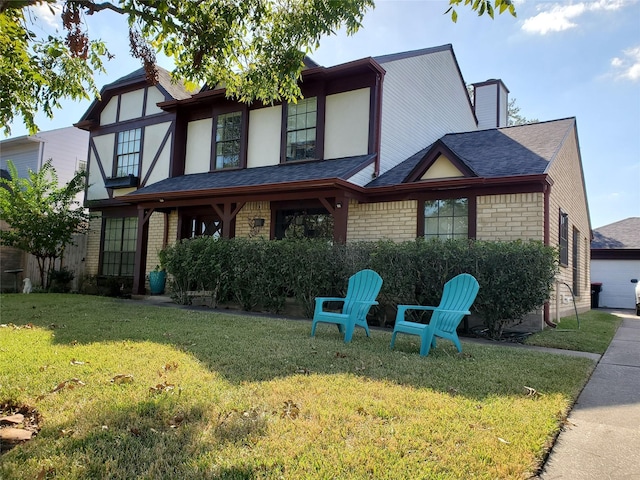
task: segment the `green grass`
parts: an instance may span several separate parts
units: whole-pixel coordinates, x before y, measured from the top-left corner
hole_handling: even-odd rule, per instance
[[[417,337],[399,336],[394,351],[389,350],[390,332],[375,330],[369,340],[359,328],[351,344],[345,345],[335,327],[320,324],[315,339],[309,338],[311,323],[143,305],[132,301],[74,295],[1,295],[0,360],[0,403],[10,399],[37,408],[42,417],[42,429],[34,439],[0,456],[0,479],[47,478],[82,479],[330,478],[365,479],[529,478],[537,469],[594,365],[591,360],[466,342],[461,355],[445,340],[426,358],[419,357]],[[118,383],[118,375],[133,375],[133,381]]]
[[[585,313],[579,314],[580,326],[575,316],[561,318],[556,328],[546,329],[527,338],[525,344],[547,347],[604,354],[622,320],[621,318],[598,310],[591,310]]]

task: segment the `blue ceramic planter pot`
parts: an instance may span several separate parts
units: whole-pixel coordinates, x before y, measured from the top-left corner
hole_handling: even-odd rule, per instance
[[[149,273],[149,280],[150,290],[152,295],[156,295],[163,294],[165,289],[166,275],[166,271],[153,271]]]

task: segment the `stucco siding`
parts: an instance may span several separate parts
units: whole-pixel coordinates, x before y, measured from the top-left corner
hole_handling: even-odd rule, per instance
[[[86,200],[94,200],[108,198],[108,194],[104,185],[104,181],[100,168],[102,168],[106,177],[110,177],[113,172],[114,150],[115,134],[105,134],[107,135],[96,136],[92,137],[98,157],[91,149],[90,153],[88,167],[89,173],[88,184]]]
[[[114,95],[104,107],[100,114],[100,125],[107,125],[115,123],[117,120],[117,113],[119,97]]]
[[[157,87],[153,86],[148,88],[146,104],[145,113],[146,116],[162,113],[162,110],[156,104],[165,101],[164,95],[160,91]]]
[[[158,154],[158,150],[162,144],[162,141],[172,125],[172,121],[145,127],[144,142],[141,177],[142,180],[149,174],[147,185],[159,181],[168,177],[170,165],[171,134],[167,140],[162,151]],[[157,157],[155,166],[153,166],[153,160]],[[153,170],[149,173],[152,166]]]
[[[205,118],[205,119],[189,122],[187,129],[187,139],[185,165],[185,174],[204,173],[210,171],[212,132],[212,118]]]
[[[282,106],[273,106],[249,111],[249,120],[247,167],[249,168],[272,165],[276,165],[280,163],[280,151],[282,120]]]
[[[466,88],[460,76],[453,56],[450,50],[383,63],[382,67],[386,70],[382,104],[381,149],[381,174],[429,145],[445,134],[476,130],[476,124],[468,99]]]
[[[324,158],[329,159],[368,154],[369,125],[370,87],[357,90],[326,96]]]
[[[144,89],[141,89],[125,93],[121,95],[120,104],[119,121],[121,122],[142,117],[143,113],[144,97]]]

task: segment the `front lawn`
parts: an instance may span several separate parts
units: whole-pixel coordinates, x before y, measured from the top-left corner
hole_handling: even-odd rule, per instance
[[[532,345],[604,354],[623,319],[600,310],[591,310],[580,314],[577,319],[575,315],[561,318],[556,328],[548,328],[527,338],[525,344]]]
[[[345,346],[334,325],[319,325],[315,339],[310,338],[311,321],[283,320],[154,306],[108,298],[73,295],[0,295],[0,403],[26,404],[40,413],[41,429],[35,438],[0,455],[0,478],[129,479],[135,478],[172,479],[319,478],[374,479],[526,478],[535,473],[595,363],[590,360],[490,345],[463,343],[463,354],[458,354],[450,342],[444,341],[426,358],[419,357],[416,337],[398,336],[394,352],[389,350],[390,332],[375,330],[369,340],[359,328],[352,343]]]

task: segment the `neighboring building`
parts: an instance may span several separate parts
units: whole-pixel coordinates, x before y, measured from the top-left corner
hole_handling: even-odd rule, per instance
[[[589,251],[590,225],[575,118],[507,128],[508,90],[500,79],[474,84],[475,109],[472,105],[451,45],[409,52],[363,59],[325,69],[308,60],[301,87],[305,98],[296,104],[248,105],[225,99],[225,90],[206,87],[192,95],[171,80],[162,69],[158,85],[149,86],[141,69],[103,88],[101,101],[93,104],[76,126],[91,131],[86,204],[98,216],[91,227],[87,268],[96,275],[129,278],[135,294],[145,292],[145,276],[158,262],[158,253],[167,243],[197,235],[284,237],[297,227],[304,235],[318,235],[319,228],[306,228],[311,220],[328,231],[335,242],[387,239],[402,241],[421,237],[455,237],[488,240],[535,239],[560,248],[562,261],[559,281],[572,285],[580,311],[590,306]],[[558,283],[560,300],[533,317],[533,328],[541,328],[558,311],[564,315],[573,311],[567,289]]]
[[[7,163],[8,159],[12,161],[16,167],[19,177],[27,179],[29,170],[37,172],[47,160],[52,159],[52,165],[56,171],[59,183],[64,184],[71,180],[77,171],[87,168],[87,155],[89,140],[89,133],[73,126],[49,131],[43,131],[36,134],[11,138],[0,141],[0,168],[5,176],[9,177]],[[35,269],[29,256],[17,249],[1,246],[0,251],[0,291],[13,291],[16,284],[21,292],[21,281],[23,277],[29,276],[35,284],[39,283],[40,274],[34,275]],[[0,228],[8,228],[5,222],[0,220]],[[81,193],[77,199],[81,204],[84,199]],[[19,273],[6,273],[20,269],[24,271]]]
[[[632,217],[599,228],[594,230],[591,245],[591,279],[593,283],[601,283],[601,289],[598,300],[598,307],[610,308],[636,309],[635,291],[637,283],[631,280],[640,281],[640,217]]]
[[[29,170],[37,172],[47,160],[52,159],[52,165],[56,172],[60,184],[64,184],[71,180],[77,171],[86,169],[89,138],[89,133],[75,127],[67,127],[53,130],[39,132],[35,134],[11,138],[0,141],[0,169],[7,170],[7,161],[11,160],[16,167],[19,177],[27,179]],[[82,203],[84,199],[82,195],[77,200]]]

